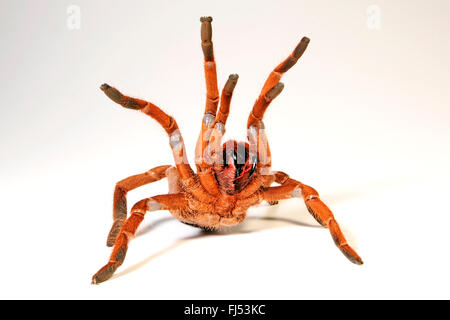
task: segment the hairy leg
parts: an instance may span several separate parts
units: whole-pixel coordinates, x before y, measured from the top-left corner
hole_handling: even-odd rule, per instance
[[[259,96],[255,103],[251,113],[250,114],[248,119],[247,128],[248,128],[263,119],[264,114],[271,101],[281,92],[283,88],[283,84],[279,82],[283,74],[286,72],[297,62],[304,52],[309,43],[309,38],[304,37],[291,54],[287,59],[286,59],[272,71],[267,79]]]
[[[216,66],[214,56],[212,38],[212,28],[211,24],[212,20],[212,17],[200,17],[201,25],[201,43],[204,56],[204,66],[206,85],[207,92],[206,93],[206,99],[205,114],[209,113],[215,115],[216,113],[219,100],[219,95],[217,81],[217,77]]]
[[[202,128],[198,139],[195,156],[199,180],[203,187],[210,193],[214,195],[219,195],[218,185],[212,167],[216,161],[217,156],[216,151],[220,148],[221,138],[224,133],[224,126],[229,113],[229,108],[233,91],[237,81],[238,75],[231,75],[226,83],[222,92],[220,103],[220,108],[216,117],[219,100],[216,65],[213,51],[211,17],[201,17],[201,33],[202,47],[204,58],[204,66],[206,85],[206,102],[204,116],[202,123]]]
[[[169,136],[170,141],[170,145],[172,149],[175,162],[181,179],[186,180],[193,178],[193,172],[188,162],[185,150],[185,146],[179,129],[175,119],[167,114],[155,105],[149,102],[123,95],[119,90],[106,84],[104,84],[100,87],[110,99],[126,108],[138,110],[148,115],[157,121],[162,126]]]
[[[204,57],[204,70],[206,86],[206,98],[204,116],[202,122],[201,131],[197,143],[195,153],[195,162],[197,167],[197,171],[200,183],[208,192],[215,195],[219,194],[218,186],[207,160],[204,156],[215,120],[219,99],[219,93],[218,89],[216,65],[214,57],[212,38],[212,17],[201,17],[201,44]]]
[[[109,247],[113,246],[115,242],[120,229],[127,217],[127,201],[126,197],[128,192],[142,186],[165,178],[167,169],[172,166],[169,165],[155,167],[144,173],[131,176],[118,182],[115,187],[113,202],[113,217],[114,221],[107,239],[107,246]]]
[[[142,222],[147,211],[166,210],[177,210],[186,206],[186,201],[184,195],[180,194],[169,194],[165,195],[161,195],[141,200],[134,205],[131,211],[131,215],[122,226],[118,235],[111,255],[108,263],[97,272],[92,278],[92,284],[98,284],[109,279],[123,262],[125,258],[129,242],[134,235],[141,222]]]
[[[289,70],[299,59],[305,50],[309,42],[308,38],[304,37],[289,57],[273,70],[266,81],[260,94],[253,107],[248,119],[247,126],[247,135],[250,147],[250,155],[257,160],[257,171],[265,179],[256,179],[246,187],[244,191],[245,195],[263,185],[267,187],[271,180],[267,177],[272,175],[271,168],[271,154],[266,134],[264,125],[262,121],[265,111],[273,100],[280,94],[284,87],[283,83],[279,82],[283,73]]]
[[[220,107],[218,111],[216,119],[216,123],[221,122],[225,126],[229,113],[231,100],[235,86],[236,86],[239,76],[236,74],[231,74],[228,79],[222,91],[220,101]]]
[[[332,212],[321,200],[317,191],[311,187],[303,184],[300,182],[290,178],[288,175],[282,172],[277,172],[275,175],[275,181],[282,185],[275,187],[271,187],[264,192],[263,196],[265,201],[274,201],[297,197],[302,197],[310,213],[323,227],[328,228],[333,239],[336,245],[347,258],[352,262],[359,265],[363,264],[362,260],[353,248],[349,246]]]
[[[226,131],[225,126],[229,113],[231,100],[234,89],[237,83],[238,77],[237,73],[229,76],[229,77],[222,91],[220,105],[217,115],[217,117],[210,131],[206,147],[202,156],[206,158],[206,162],[201,163],[203,171],[208,171],[211,176],[215,179],[211,168],[215,165],[222,165],[222,138]]]

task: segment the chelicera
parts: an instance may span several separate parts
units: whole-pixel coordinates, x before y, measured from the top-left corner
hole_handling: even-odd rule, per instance
[[[128,248],[128,244],[147,212],[153,212],[159,210],[169,210],[175,218],[184,223],[206,229],[215,230],[236,225],[245,220],[247,209],[264,201],[274,204],[281,200],[298,197],[303,199],[309,212],[323,226],[328,228],[336,245],[349,260],[356,264],[363,264],[362,260],[347,242],[331,211],[321,200],[317,191],[311,187],[291,178],[284,172],[271,170],[271,154],[262,120],[265,112],[271,102],[284,89],[280,80],[283,74],[295,65],[306,49],[310,41],[307,37],[303,38],[291,54],[270,73],[254,105],[247,122],[247,134],[248,142],[229,141],[222,144],[222,137],[225,132],[225,125],[229,114],[231,98],[238,79],[237,74],[230,75],[219,97],[217,81],[216,66],[213,51],[211,17],[201,17],[201,35],[206,83],[206,105],[200,133],[195,152],[196,173],[191,167],[187,159],[183,139],[175,119],[150,102],[126,96],[107,84],[103,84],[101,88],[108,97],[123,107],[140,111],[156,120],[164,129],[168,135],[176,166],[169,165],[159,166],[144,173],[129,177],[117,183],[114,194],[113,205],[113,225],[107,239],[107,245],[114,248],[107,264],[93,276],[92,283],[97,284],[109,279],[123,262]],[[169,193],[146,198],[136,203],[127,218],[127,192],[139,187],[164,178],[168,179]]]

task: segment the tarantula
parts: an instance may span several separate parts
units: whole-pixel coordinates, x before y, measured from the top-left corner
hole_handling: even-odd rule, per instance
[[[110,99],[124,107],[140,111],[156,120],[167,132],[176,166],[167,165],[159,166],[148,171],[125,179],[116,184],[113,203],[113,224],[107,239],[107,246],[114,247],[108,263],[93,276],[92,283],[97,284],[109,279],[124,260],[130,240],[143,220],[147,211],[169,210],[175,218],[184,223],[198,227],[213,230],[238,224],[245,219],[248,208],[264,201],[274,204],[279,200],[299,197],[303,199],[310,214],[324,227],[328,228],[336,245],[349,260],[356,264],[363,264],[362,260],[348,244],[330,209],[322,202],[317,191],[313,188],[291,178],[281,171],[271,172],[271,155],[262,119],[265,112],[271,102],[282,90],[284,86],[280,81],[282,75],[294,65],[302,55],[310,42],[309,38],[303,37],[292,53],[270,73],[254,105],[247,122],[247,142],[228,141],[222,145],[222,137],[225,132],[225,124],[228,117],[232,95],[238,79],[238,75],[230,75],[219,98],[215,60],[213,51],[211,17],[201,17],[201,44],[204,57],[204,67],[206,82],[206,105],[195,154],[197,173],[193,171],[187,159],[183,139],[175,119],[150,102],[126,96],[107,84],[102,84],[101,89]],[[127,192],[144,185],[163,179],[168,177],[169,193],[155,196],[137,202],[131,209],[131,214],[127,219]],[[271,187],[274,182],[280,185]]]

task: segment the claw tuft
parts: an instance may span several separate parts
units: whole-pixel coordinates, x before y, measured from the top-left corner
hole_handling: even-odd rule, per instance
[[[211,16],[202,16],[200,19],[201,22],[212,22],[212,20],[213,20]]]
[[[107,84],[105,83],[101,85],[100,88],[100,89],[104,91],[110,88],[111,87]]]

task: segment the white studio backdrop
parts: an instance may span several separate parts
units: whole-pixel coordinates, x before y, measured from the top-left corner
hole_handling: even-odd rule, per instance
[[[1,229],[0,298],[93,298],[198,299],[429,298],[448,298],[450,256],[448,254],[450,129],[449,90],[448,1],[344,1],[170,1],[7,1],[0,2],[0,28],[4,45],[0,51],[2,100],[0,111],[0,159]],[[111,250],[104,245],[111,224],[112,194],[116,181],[160,165],[174,163],[165,133],[154,120],[112,103],[98,88],[104,81],[118,88],[124,93],[154,102],[178,120],[192,164],[195,143],[199,132],[205,100],[199,17],[213,15],[213,39],[220,87],[232,72],[240,75],[233,97],[226,138],[245,139],[245,124],[252,105],[270,71],[289,54],[304,35],[312,40],[302,59],[282,78],[286,88],[267,110],[265,121],[273,157],[273,167],[317,189],[334,213],[350,243],[366,261],[363,266],[352,265],[335,246],[327,230],[319,227],[300,200],[287,200],[276,207],[251,208],[248,220],[238,227],[212,236],[178,222],[166,211],[147,215],[128,251],[126,260],[113,279],[98,286],[90,285],[91,276],[106,263]],[[128,197],[129,207],[142,198],[167,192],[166,180],[132,191]]]

